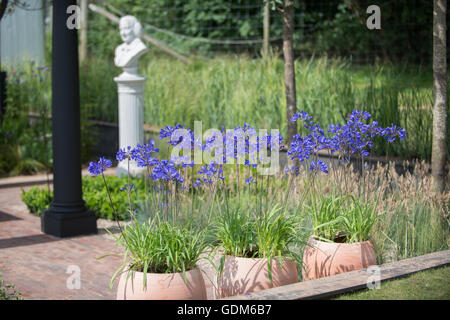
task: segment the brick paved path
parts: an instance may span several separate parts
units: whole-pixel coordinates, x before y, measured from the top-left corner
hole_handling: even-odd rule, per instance
[[[121,257],[109,257],[99,260],[95,259],[107,253],[120,253],[120,248],[116,247],[113,240],[99,228],[99,235],[86,236],[63,239],[43,234],[40,229],[40,218],[29,213],[25,205],[20,201],[21,191],[18,187],[0,189],[0,268],[1,278],[8,284],[14,284],[17,290],[21,292],[25,299],[115,299],[115,287],[110,292],[109,283],[111,276],[121,263]],[[81,289],[67,289],[66,281],[71,274],[65,273],[70,265],[78,265],[81,272]]]

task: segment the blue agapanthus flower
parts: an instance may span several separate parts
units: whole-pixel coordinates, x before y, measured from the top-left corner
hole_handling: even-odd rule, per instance
[[[180,183],[184,182],[184,179],[179,172],[176,166],[172,161],[164,160],[160,160],[156,166],[155,165],[153,169],[150,177],[155,181],[175,181]]]
[[[182,168],[193,167],[195,163],[194,162],[191,158],[193,158],[189,155],[184,155],[180,156],[171,156],[170,161],[177,165],[181,165]]]
[[[201,175],[201,178],[197,178],[196,182],[193,185],[194,189],[202,184],[212,184],[220,179],[220,180],[224,180],[225,178],[223,174],[223,165],[221,164],[217,164],[217,163],[213,161],[207,165],[202,165],[200,170],[197,173]]]
[[[397,136],[400,140],[402,140],[406,137],[406,133],[405,130],[393,124],[391,124],[391,126],[384,129],[382,133],[388,142],[391,143],[396,140]]]
[[[135,160],[137,163],[138,167],[152,167],[158,164],[158,159],[154,157],[155,153],[159,152],[159,149],[155,147],[155,144],[153,140],[150,140],[149,143],[142,145],[138,144],[137,147],[132,150],[131,151],[131,159]]]
[[[131,159],[132,155],[132,151],[131,146],[126,147],[128,148],[123,148],[119,149],[117,153],[116,154],[116,160],[120,162],[126,159]]]
[[[251,176],[249,178],[245,179],[245,183],[248,184],[252,183],[256,184],[257,183],[257,179],[255,177]]]
[[[319,170],[324,173],[328,173],[328,168],[327,164],[323,161],[319,159],[316,161],[311,161],[310,167],[310,171],[319,171]]]
[[[125,186],[119,189],[122,191],[129,192],[131,192],[135,187],[135,185],[131,184],[130,185],[126,184],[125,185]]]
[[[202,184],[202,180],[198,178],[197,178],[194,184],[193,185],[194,188],[196,188]]]
[[[299,119],[301,119],[309,124],[311,124],[312,116],[308,115],[308,113],[304,111],[300,111],[299,113],[294,114],[294,115],[290,120],[291,122],[295,122]]]
[[[177,124],[175,127],[167,126],[166,127],[161,129],[160,132],[160,138],[161,140],[167,138],[169,138],[170,141],[170,139],[172,135],[175,130],[183,128],[181,124]]]
[[[370,124],[366,124],[365,121],[372,117],[370,113],[357,110],[353,110],[349,116],[347,122],[343,125],[330,125],[328,131],[334,135],[330,141],[330,148],[332,152],[338,151],[344,154],[358,154],[364,157],[370,156],[370,151],[374,146],[373,138],[377,136],[382,136],[389,142],[393,142],[397,137],[401,140],[403,140],[405,136],[405,130],[392,124],[391,127],[385,128],[380,127],[378,122],[374,121]]]
[[[194,133],[188,128],[183,127],[181,124],[177,124],[175,127],[167,126],[165,128],[160,129],[160,140],[162,140],[168,138],[167,143],[173,146],[176,146],[182,143],[183,143],[182,148],[186,148],[188,145],[193,143],[194,139]],[[183,136],[179,136],[178,139],[174,138],[173,135],[175,131],[180,129],[187,130],[188,135],[189,133],[189,138],[187,139],[183,139]]]
[[[103,157],[102,157],[96,162],[90,162],[88,169],[88,170],[92,176],[97,176],[103,173],[107,168],[112,166],[112,162],[109,160]]]
[[[330,148],[330,140],[325,135],[324,131],[317,122],[315,125],[312,120],[313,118],[304,111],[302,111],[297,114],[290,120],[294,122],[300,119],[304,122],[303,127],[307,130],[308,134],[304,135],[296,134],[292,139],[290,147],[288,151],[288,155],[292,160],[296,160],[302,162],[309,159],[312,155],[317,154],[317,152],[321,150]]]

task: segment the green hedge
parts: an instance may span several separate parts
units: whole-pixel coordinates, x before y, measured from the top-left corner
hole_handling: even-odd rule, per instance
[[[30,212],[39,216],[43,213],[43,211],[49,207],[53,197],[51,190],[50,193],[47,188],[40,188],[37,186],[35,186],[26,191],[21,187],[22,193],[22,198],[21,196],[22,201],[26,204]]]
[[[113,210],[110,205],[106,189],[103,182],[103,179],[99,177],[95,178],[87,176],[82,178],[83,186],[83,198],[88,209],[93,210],[98,218],[113,220],[114,216]],[[47,188],[35,186],[26,191],[22,189],[22,200],[27,206],[30,212],[39,216],[50,206],[53,196],[52,192],[49,192]],[[126,177],[120,178],[113,176],[106,177],[111,194],[111,198],[116,209],[119,220],[127,220],[129,216],[128,211],[128,198],[126,192],[119,190],[128,182]],[[145,187],[143,179],[132,179],[132,184],[136,185],[132,192],[133,202],[137,203],[145,199]]]

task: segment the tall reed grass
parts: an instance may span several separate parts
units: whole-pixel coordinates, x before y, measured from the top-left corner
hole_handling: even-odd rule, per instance
[[[197,61],[191,65],[163,58],[149,59],[142,73],[148,78],[145,95],[145,122],[157,126],[164,124],[174,125],[180,123],[191,127],[194,121],[202,121],[204,128],[232,128],[247,121],[259,128],[278,128],[282,134],[286,132],[286,108],[284,89],[284,71],[282,58],[274,57],[268,60],[256,60],[242,56],[232,57],[226,56],[207,61]],[[405,140],[388,149],[382,141],[376,141],[378,154],[408,158],[431,159],[432,118],[432,82],[424,71],[413,67],[404,69],[383,65],[359,68],[343,60],[332,60],[325,58],[312,58],[308,60],[296,60],[295,69],[297,96],[297,109],[306,111],[325,127],[333,123],[342,122],[353,109],[369,111],[384,127],[394,123],[406,129],[408,134]]]
[[[267,60],[252,59],[245,56],[225,56],[203,61],[198,60],[189,65],[167,58],[149,55],[144,57],[140,64],[140,72],[147,77],[144,100],[145,122],[156,127],[180,123],[191,127],[195,121],[202,121],[204,128],[232,128],[247,122],[258,128],[277,128],[285,135],[287,122],[285,102],[283,58],[275,56]],[[342,122],[353,109],[366,110],[385,127],[394,123],[405,129],[408,134],[405,140],[390,147],[376,140],[377,154],[431,160],[432,119],[432,107],[433,99],[431,70],[412,66],[395,67],[386,65],[356,66],[344,60],[321,58],[296,60],[295,67],[297,98],[297,109],[306,111],[325,127],[332,123]],[[91,58],[80,66],[80,97],[82,118],[116,122],[118,117],[117,88],[113,78],[122,72],[110,61]],[[13,80],[8,82],[9,108],[32,109],[40,101],[45,101],[50,109],[51,85],[48,80],[37,90],[23,90],[40,79],[25,75],[18,86]],[[10,80],[21,71],[9,69]],[[448,139],[447,157],[450,161],[450,139]],[[29,72],[30,66],[24,65],[24,73]],[[447,133],[450,137],[450,125]]]

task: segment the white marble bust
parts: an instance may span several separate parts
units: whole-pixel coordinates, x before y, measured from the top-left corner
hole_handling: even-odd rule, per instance
[[[140,38],[142,28],[141,25],[134,16],[128,16],[121,17],[119,24],[121,37],[124,42],[115,49],[115,56],[114,61],[116,66],[123,68],[125,73],[133,74],[137,74],[138,60],[141,55],[148,51],[145,45]]]

